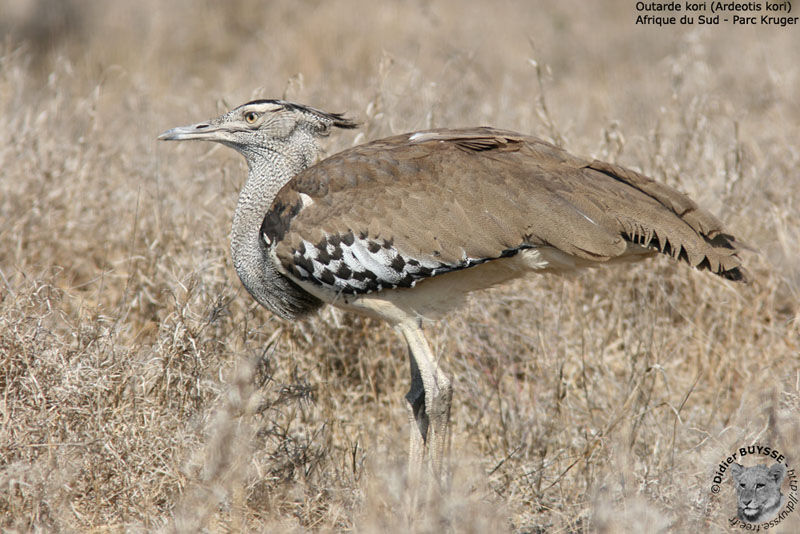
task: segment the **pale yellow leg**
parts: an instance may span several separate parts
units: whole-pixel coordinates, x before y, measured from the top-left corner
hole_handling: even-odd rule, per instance
[[[412,385],[406,398],[409,403],[410,416],[413,420],[410,443],[409,474],[413,483],[426,481],[420,480],[423,465],[427,465],[427,471],[432,476],[434,485],[442,489],[446,482],[446,462],[449,452],[449,422],[452,388],[450,381],[439,368],[420,327],[416,322],[400,323],[397,327],[404,337],[409,347]]]

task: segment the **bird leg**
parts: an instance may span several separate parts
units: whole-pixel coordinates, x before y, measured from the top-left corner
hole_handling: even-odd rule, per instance
[[[424,386],[418,366],[409,345],[409,359],[411,379],[410,389],[405,397],[408,402],[410,437],[408,473],[411,486],[418,486],[425,457],[425,444],[427,437],[429,425],[429,419],[425,411],[425,393]]]
[[[406,396],[409,406],[410,419],[412,420],[410,445],[409,472],[412,481],[420,479],[422,467],[425,463],[426,448],[430,473],[438,486],[442,486],[446,459],[449,453],[449,422],[452,388],[450,381],[440,369],[419,325],[415,322],[398,324],[398,329],[403,335],[409,347],[411,378],[411,388]]]

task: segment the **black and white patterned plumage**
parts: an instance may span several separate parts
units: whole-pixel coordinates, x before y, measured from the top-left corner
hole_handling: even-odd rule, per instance
[[[291,276],[300,281],[309,282],[335,292],[347,295],[358,295],[388,289],[413,287],[421,280],[446,273],[467,268],[497,258],[464,258],[460,261],[449,263],[428,259],[416,259],[404,254],[395,247],[392,239],[371,238],[363,232],[356,235],[350,231],[342,235],[325,236],[315,244],[303,239],[297,248],[292,250],[292,260],[281,264]],[[274,240],[274,235],[270,236],[267,229],[263,229],[262,238],[269,249]],[[498,257],[512,256],[521,248],[503,251]]]

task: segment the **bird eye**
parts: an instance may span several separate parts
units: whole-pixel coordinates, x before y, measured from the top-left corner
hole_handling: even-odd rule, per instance
[[[259,115],[255,112],[251,111],[246,113],[244,117],[247,123],[251,124],[255,123]]]

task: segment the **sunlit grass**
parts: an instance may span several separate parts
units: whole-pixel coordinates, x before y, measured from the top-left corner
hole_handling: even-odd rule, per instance
[[[206,119],[253,96],[284,97],[347,114],[362,127],[330,138],[328,152],[381,136],[420,128],[488,124],[548,137],[573,152],[626,164],[681,189],[714,212],[758,251],[745,256],[756,283],[744,288],[659,258],[645,264],[598,269],[573,278],[540,277],[481,294],[430,332],[444,367],[454,378],[453,490],[416,519],[415,530],[553,532],[728,531],[727,518],[736,514],[732,487],[713,497],[709,490],[713,468],[732,448],[758,441],[785,450],[793,467],[800,461],[798,312],[800,240],[800,109],[795,98],[800,76],[796,35],[778,31],[646,31],[629,23],[630,3],[541,3],[360,3],[62,2],[68,15],[49,21],[32,1],[0,6],[8,14],[0,57],[0,472],[0,527],[5,530],[353,531],[409,531],[405,485],[407,359],[404,345],[382,324],[325,309],[306,322],[288,325],[258,307],[243,290],[230,263],[228,236],[235,198],[247,170],[234,152],[201,144],[158,146],[154,138],[165,128]]]

